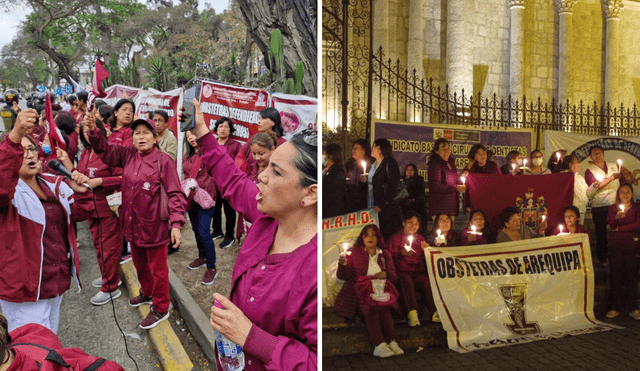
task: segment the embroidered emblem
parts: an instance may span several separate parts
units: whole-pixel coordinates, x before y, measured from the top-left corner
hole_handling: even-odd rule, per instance
[[[149,182],[145,182],[143,185],[143,189],[145,190],[149,190],[150,188],[150,184]]]

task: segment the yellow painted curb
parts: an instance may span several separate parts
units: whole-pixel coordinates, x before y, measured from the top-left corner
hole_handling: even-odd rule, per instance
[[[161,363],[164,370],[187,371],[192,370],[194,366],[170,324],[168,320],[162,322],[152,329],[146,330],[151,341],[155,348]],[[120,270],[124,278],[124,282],[131,297],[139,295],[140,289],[140,284],[137,278],[137,272],[132,262],[128,262],[120,266]],[[149,305],[140,305],[138,311],[144,319],[149,312]]]

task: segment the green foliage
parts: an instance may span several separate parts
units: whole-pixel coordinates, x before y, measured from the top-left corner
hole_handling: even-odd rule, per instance
[[[268,55],[271,68],[268,75],[272,82],[273,87],[273,91],[288,94],[301,94],[302,90],[302,81],[304,74],[304,69],[303,62],[299,61],[296,66],[295,77],[295,83],[293,78],[286,78],[286,67],[284,62],[283,41],[282,35],[280,29],[276,29],[271,32],[270,48]]]
[[[167,63],[165,57],[151,57],[148,62],[147,67],[148,78],[150,79],[153,88],[162,91],[166,91],[166,83],[168,75]]]

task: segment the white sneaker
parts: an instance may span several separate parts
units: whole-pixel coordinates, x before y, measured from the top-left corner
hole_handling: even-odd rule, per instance
[[[377,346],[376,346],[373,353],[374,356],[383,358],[390,357],[395,355],[394,351],[391,350],[389,346],[385,341]]]
[[[118,288],[110,293],[108,292],[103,292],[101,291],[90,299],[91,303],[94,305],[98,306],[106,304],[113,299],[115,299],[121,296],[121,292]]]
[[[408,314],[408,323],[410,327],[413,327],[420,326],[420,324],[416,310],[410,310]]]
[[[441,320],[437,311],[435,312],[434,313],[432,317],[432,322],[435,322],[440,323],[441,321]]]
[[[396,355],[403,355],[404,353],[404,352],[399,346],[395,340],[389,343],[389,347],[393,352]]]
[[[92,286],[94,287],[101,288],[103,283],[102,278],[100,277],[92,281]],[[122,282],[120,279],[118,285],[119,286],[123,285],[122,284]]]

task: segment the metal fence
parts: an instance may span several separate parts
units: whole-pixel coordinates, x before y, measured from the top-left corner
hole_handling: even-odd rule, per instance
[[[479,93],[475,96],[466,95],[464,91],[460,92],[450,92],[447,85],[443,88],[434,85],[433,79],[426,80],[419,78],[415,70],[410,72],[403,68],[399,61],[393,62],[389,59],[385,60],[382,46],[371,57],[371,67],[374,101],[372,109],[374,118],[402,121],[427,122],[464,125],[482,128],[532,128],[537,131],[539,140],[540,131],[551,130],[596,135],[627,136],[640,136],[640,113],[637,106],[630,107],[606,105],[600,106],[595,102],[589,105],[582,101],[576,104],[562,103],[556,101],[544,102],[539,98],[531,101],[525,97],[515,100],[510,96],[506,99],[498,98],[496,94],[486,98]]]

